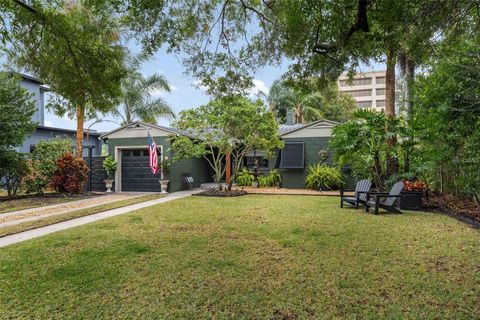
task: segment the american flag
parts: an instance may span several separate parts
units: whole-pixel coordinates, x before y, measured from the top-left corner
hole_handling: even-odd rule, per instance
[[[149,147],[149,165],[153,174],[155,174],[159,172],[158,162],[157,147],[153,139],[150,135],[148,132],[147,143]]]

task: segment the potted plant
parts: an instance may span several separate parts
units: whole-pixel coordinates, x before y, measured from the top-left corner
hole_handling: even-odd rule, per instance
[[[161,193],[167,193],[167,190],[169,181],[167,177],[170,167],[170,162],[168,156],[165,156],[160,163],[159,168],[160,166],[160,180],[159,180],[161,187]]]
[[[116,160],[115,160],[110,156],[108,156],[104,159],[103,164],[103,168],[106,170],[107,174],[107,179],[104,179],[104,182],[106,185],[107,192],[112,192],[111,188],[112,188],[114,180],[114,175],[118,164]]]
[[[414,181],[408,180],[404,180],[404,188],[402,194],[401,192],[402,197],[400,203],[401,209],[408,210],[420,210],[422,206],[422,201],[423,195],[426,189],[426,184],[419,180]]]

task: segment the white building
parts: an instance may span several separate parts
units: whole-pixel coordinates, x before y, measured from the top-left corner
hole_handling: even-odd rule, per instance
[[[384,111],[385,105],[385,71],[375,71],[371,72],[360,73],[356,75],[350,80],[346,74],[340,76],[337,82],[340,91],[350,94],[356,102],[359,108],[373,108],[378,111]]]

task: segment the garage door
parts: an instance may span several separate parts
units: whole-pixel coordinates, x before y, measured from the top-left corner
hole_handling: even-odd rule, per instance
[[[149,166],[149,160],[148,149],[137,149],[133,150],[122,150],[121,169],[121,175],[122,179],[121,186],[122,191],[158,192],[160,192],[160,173],[153,175]]]

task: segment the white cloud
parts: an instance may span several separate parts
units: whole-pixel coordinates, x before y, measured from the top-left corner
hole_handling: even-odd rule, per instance
[[[45,120],[44,123],[45,126],[49,127],[53,127],[53,123],[51,121],[47,120]]]
[[[150,94],[155,97],[161,96],[163,97],[167,95],[169,93],[161,89],[153,89],[155,90],[150,90]],[[174,92],[179,90],[180,89],[176,86],[172,84],[170,84],[170,94]]]
[[[176,86],[172,84],[170,84],[171,93],[172,92],[177,91],[179,88]]]
[[[265,83],[264,81],[257,79],[253,79],[252,81],[254,86],[249,91],[249,95],[252,97],[258,96],[259,92],[263,92],[266,96],[267,94],[268,96],[269,88]]]
[[[195,88],[205,92],[207,91],[207,87],[203,85],[202,85],[200,80],[195,80],[194,82],[193,80],[192,86],[195,87]]]

